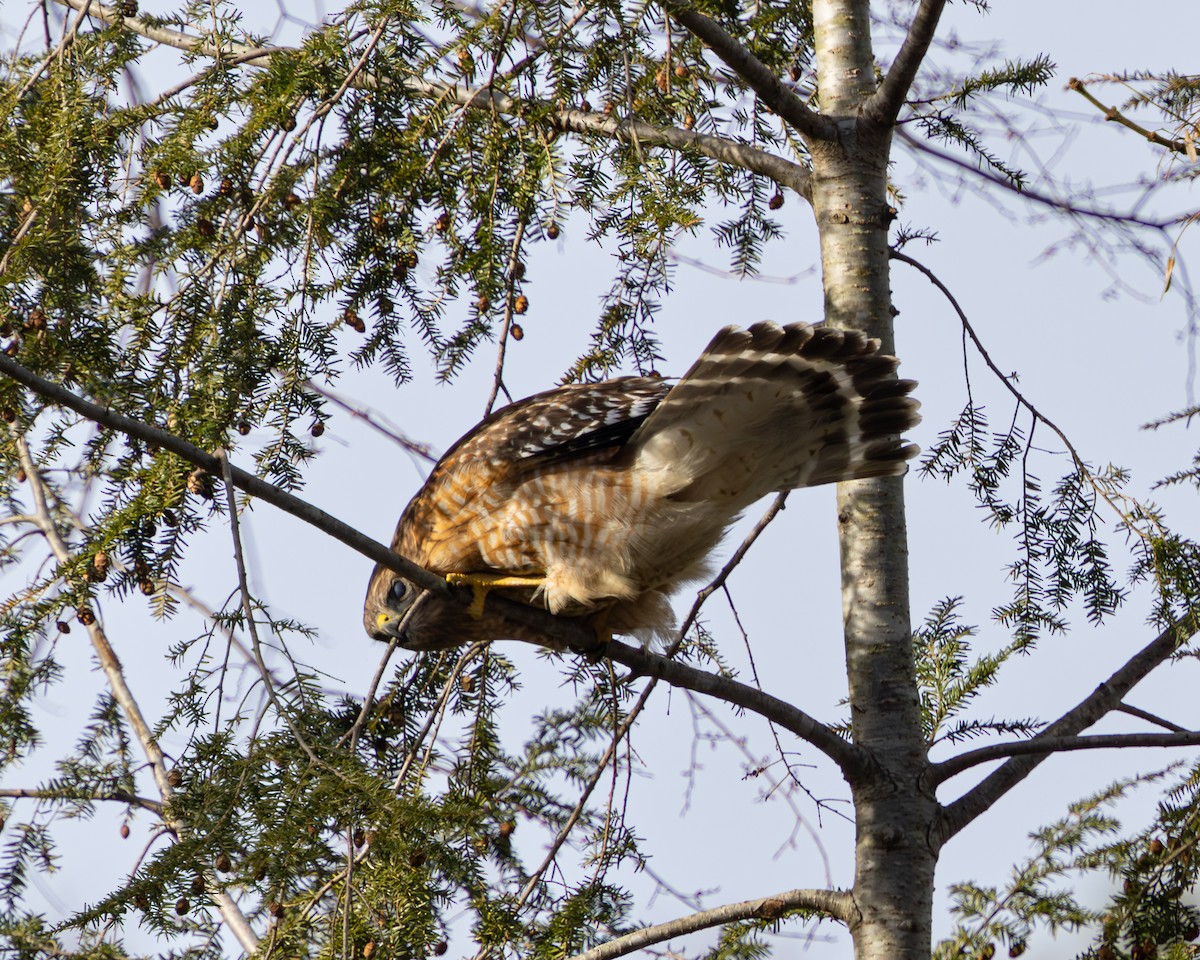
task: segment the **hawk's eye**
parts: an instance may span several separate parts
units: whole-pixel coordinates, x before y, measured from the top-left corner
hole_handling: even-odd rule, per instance
[[[388,601],[390,605],[397,606],[402,605],[408,593],[410,588],[408,583],[401,579],[396,579],[392,583],[388,591]]]

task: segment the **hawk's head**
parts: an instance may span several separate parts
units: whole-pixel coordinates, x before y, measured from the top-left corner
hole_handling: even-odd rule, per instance
[[[364,628],[373,639],[385,642],[395,639],[402,648],[415,651],[433,651],[447,649],[474,642],[505,638],[539,643],[546,646],[555,646],[553,642],[526,627],[504,620],[487,610],[479,620],[470,616],[466,603],[443,597],[422,589],[388,568],[377,565],[370,580],[364,606]]]
[[[410,611],[421,592],[416,586],[393,571],[381,565],[376,565],[369,583],[364,605],[364,629],[374,639],[386,642],[396,638],[404,645],[403,633],[405,616]]]

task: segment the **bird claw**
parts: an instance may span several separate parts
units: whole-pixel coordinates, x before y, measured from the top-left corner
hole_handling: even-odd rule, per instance
[[[446,575],[447,582],[454,586],[470,586],[473,591],[473,598],[468,610],[468,615],[476,621],[482,618],[487,595],[492,589],[512,587],[539,588],[543,583],[545,578],[502,574],[464,573],[451,572]]]

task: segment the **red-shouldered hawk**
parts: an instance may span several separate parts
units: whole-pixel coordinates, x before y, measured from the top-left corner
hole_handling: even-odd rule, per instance
[[[721,330],[678,384],[641,376],[564,386],[527,398],[492,414],[450,448],[402,514],[392,542],[393,551],[452,581],[490,584],[511,597],[566,615],[595,615],[605,629],[641,637],[669,636],[674,620],[667,597],[682,585],[706,576],[708,555],[741,511],[769,492],[859,478],[902,474],[919,449],[899,437],[919,421],[912,381],[896,379],[897,358],[880,353],[878,341],[828,327],[764,323]],[[480,593],[472,610],[431,594],[404,620],[420,591],[393,571],[377,565],[370,580],[364,611],[364,628],[376,639],[396,638],[409,650],[434,650],[488,638],[545,639],[484,609]]]

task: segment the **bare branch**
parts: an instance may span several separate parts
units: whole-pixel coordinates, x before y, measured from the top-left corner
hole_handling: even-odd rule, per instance
[[[1180,154],[1188,155],[1188,145],[1184,140],[1167,138],[1138,124],[1123,114],[1114,106],[1105,105],[1086,89],[1084,82],[1072,76],[1067,83],[1068,89],[1077,92],[1102,113],[1107,121],[1115,122],[1138,134],[1150,142]]]
[[[902,124],[895,128],[896,135],[912,147],[940,161],[950,164],[1034,203],[1084,218],[1119,223],[1124,223],[1155,230],[1164,230],[1187,219],[1187,215],[1163,220],[1148,219],[1135,214],[1123,214],[1097,208],[1081,206],[1067,199],[1056,197],[1026,188],[1019,188],[997,173],[983,168],[960,156],[940,150],[906,131]]]
[[[488,602],[502,617],[535,629],[575,651],[591,656],[606,657],[630,667],[635,673],[662,678],[669,683],[713,696],[765,716],[812,744],[848,772],[859,769],[864,762],[864,754],[825,725],[796,708],[749,685],[674,662],[665,657],[614,640],[602,645],[589,624],[501,597],[490,597]],[[451,589],[442,578],[407,560],[328,513],[266,481],[233,466],[170,433],[91,402],[35,374],[7,356],[0,354],[0,374],[5,374],[40,395],[99,424],[168,450],[217,477],[227,476],[234,485],[325,532],[365,556],[405,576],[416,585],[467,604],[471,591]],[[33,476],[32,459],[25,468]],[[62,560],[70,557],[65,545]]]
[[[898,116],[908,92],[933,40],[946,0],[922,0],[894,61],[876,92],[864,106],[863,113],[866,118],[877,125],[890,127]]]
[[[147,810],[161,817],[165,806],[160,802],[121,790],[107,790],[69,789],[57,790],[14,788],[0,788],[0,797],[15,799],[25,798],[64,801],[113,801]]]
[[[760,174],[806,198],[810,195],[808,170],[802,166],[758,148],[723,138],[673,127],[660,127],[634,119],[621,119],[563,107],[549,112],[551,127],[560,131],[603,136],[625,143],[637,143],[643,146],[663,146],[678,150],[692,150],[704,156]],[[129,29],[150,40],[193,53],[217,58],[225,62],[246,62],[258,67],[268,67],[273,55],[289,48],[257,48],[235,42],[225,42],[218,46],[198,37],[178,31],[147,24],[136,18],[122,17],[116,9],[92,0],[54,0],[73,9],[85,9],[109,23],[121,22]],[[467,108],[494,110],[512,117],[527,113],[531,102],[509,96],[488,87],[476,88],[430,81],[409,80],[405,85],[411,93],[428,98],[456,103]],[[810,111],[757,61],[750,58],[794,104],[810,116],[826,122]],[[784,118],[795,124],[797,120],[764,96],[764,100]],[[379,85],[376,77],[365,75],[358,85],[369,88]]]
[[[973,750],[932,766],[931,775],[936,783],[940,783],[972,767],[995,760],[1016,756],[1035,755],[1047,756],[1053,753],[1083,750],[1134,747],[1152,747],[1167,748],[1200,745],[1200,732],[1187,731],[1180,733],[1142,733],[1059,737],[997,744]]]
[[[862,771],[868,761],[865,753],[824,724],[788,703],[749,685],[703,671],[632,646],[612,640],[601,652],[604,656],[629,667],[636,673],[663,679],[672,685],[710,695],[753,712],[780,725],[824,753],[839,766],[847,777]]]
[[[1196,633],[1200,623],[1193,614],[1170,625],[1079,703],[1027,743],[1029,753],[1011,758],[967,793],[944,808],[932,834],[939,845],[960,831],[1019,783],[1049,756],[1044,744],[1070,741],[1108,713],[1117,709],[1128,692]],[[930,769],[944,772],[953,761],[947,761]]]
[[[796,889],[758,899],[728,904],[643,929],[600,945],[573,957],[569,960],[610,960],[667,940],[727,923],[750,919],[776,919],[786,912],[794,910],[812,911],[849,923],[856,912],[852,898],[847,892],[811,889]]]
[[[814,112],[747,48],[712,19],[673,0],[665,0],[664,5],[671,16],[704,43],[739,76],[744,79],[766,105],[807,139],[818,140],[833,140],[836,136],[836,127],[832,120]]]
[[[1116,712],[1121,712],[1147,721],[1168,730],[1178,733],[1188,733],[1188,729],[1171,721],[1144,710],[1122,702],[1114,708]]]

